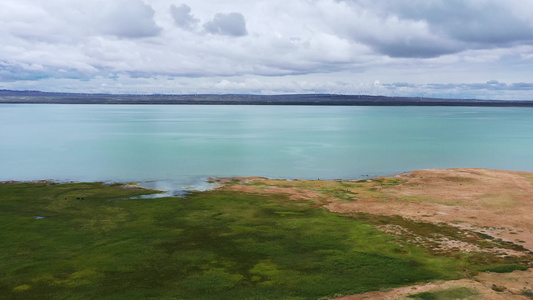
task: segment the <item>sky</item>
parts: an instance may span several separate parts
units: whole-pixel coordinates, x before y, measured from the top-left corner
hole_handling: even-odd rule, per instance
[[[230,0],[0,0],[0,89],[33,90],[56,92],[160,94],[227,94],[242,93],[261,94],[316,93],[516,100],[533,100],[533,0],[260,0],[254,1]]]

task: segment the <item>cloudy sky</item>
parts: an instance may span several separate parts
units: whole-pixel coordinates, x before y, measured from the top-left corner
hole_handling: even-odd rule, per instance
[[[266,94],[289,93],[322,93],[473,98],[486,99],[520,99],[533,100],[533,0],[259,0],[253,1],[229,0],[0,0],[0,89],[34,90],[68,92],[138,93],[243,93]]]

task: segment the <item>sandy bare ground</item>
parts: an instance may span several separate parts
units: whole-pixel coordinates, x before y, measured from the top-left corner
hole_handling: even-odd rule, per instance
[[[432,169],[415,171],[395,176],[406,182],[382,191],[395,197],[395,201],[384,202],[373,199],[365,199],[349,203],[333,203],[327,206],[331,211],[339,212],[360,211],[374,214],[399,215],[412,219],[437,223],[442,222],[464,228],[469,228],[495,237],[522,244],[525,248],[533,250],[533,173],[480,169]]]
[[[234,178],[232,184],[222,186],[226,189],[267,194],[284,194],[293,200],[311,200],[330,211],[340,213],[362,212],[377,215],[398,215],[412,220],[436,223],[443,223],[465,229],[486,234],[495,238],[511,242],[533,251],[533,173],[497,170],[464,168],[462,169],[433,169],[413,171],[394,176],[361,180],[342,181],[274,180],[260,177]],[[533,291],[533,270],[517,271],[508,274],[482,273],[471,279],[426,284],[396,289],[385,292],[377,292],[343,297],[342,300],[369,299],[403,299],[408,295],[429,291],[443,290],[458,287],[465,287],[477,291],[480,295],[467,299],[532,299],[524,295],[524,291]],[[501,249],[480,249],[474,245],[465,242],[443,239],[441,248],[452,248],[461,251],[493,251],[510,255],[524,255],[531,257],[527,253]],[[408,235],[404,228],[384,225],[379,228],[391,234]],[[232,179],[226,179],[226,183]]]
[[[413,299],[406,296],[427,292],[435,292],[457,288],[466,288],[478,294],[463,299],[505,300],[506,299],[531,299],[523,293],[532,290],[533,285],[533,270],[526,271],[515,271],[511,273],[504,274],[492,273],[481,273],[477,276],[471,279],[466,279],[450,281],[445,281],[405,287],[385,291],[373,292],[336,298],[336,300],[360,300],[371,299],[386,300]]]

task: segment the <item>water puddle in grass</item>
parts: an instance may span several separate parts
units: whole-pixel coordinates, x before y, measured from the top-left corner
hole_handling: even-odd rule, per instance
[[[188,193],[192,191],[205,191],[210,190],[216,187],[218,185],[215,183],[210,183],[208,177],[186,177],[179,180],[165,180],[143,181],[139,182],[138,185],[145,188],[162,191],[162,193],[146,195],[142,195],[137,197],[133,197],[132,199],[151,199],[165,197],[171,197],[176,196],[183,197]]]

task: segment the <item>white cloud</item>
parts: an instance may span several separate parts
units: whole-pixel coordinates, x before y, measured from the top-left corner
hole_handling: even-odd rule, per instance
[[[245,36],[247,34],[245,18],[242,14],[234,12],[226,14],[222,13],[217,13],[212,20],[209,21],[204,24],[204,27],[207,32],[214,34],[219,34],[237,37],[241,36]]]
[[[175,25],[181,28],[186,30],[190,30],[194,29],[197,25],[199,21],[198,19],[194,17],[191,13],[191,9],[187,4],[183,4],[178,7],[173,4],[170,7],[170,12],[173,18]]]
[[[375,92],[374,79],[379,78],[384,93],[394,88],[403,93],[429,93],[430,89],[440,93],[443,89],[435,84],[466,84],[496,80],[508,83],[508,88],[524,91],[523,86],[511,84],[531,81],[533,66],[533,9],[528,1],[464,0],[393,0],[296,0],[292,1],[270,0],[247,1],[225,0],[190,1],[182,3],[171,0],[46,0],[1,0],[0,9],[0,88],[35,87],[48,90],[75,89],[91,89],[105,91],[169,92],[190,91],[221,92],[312,92],[316,91],[361,92]],[[466,91],[454,86],[454,91]]]
[[[157,26],[153,18],[155,13],[152,7],[146,4],[141,0],[114,0],[110,1],[104,1],[100,3],[100,11],[93,16],[98,22],[97,27],[104,33],[111,34],[123,38],[139,38],[156,36],[160,33],[161,28]]]

